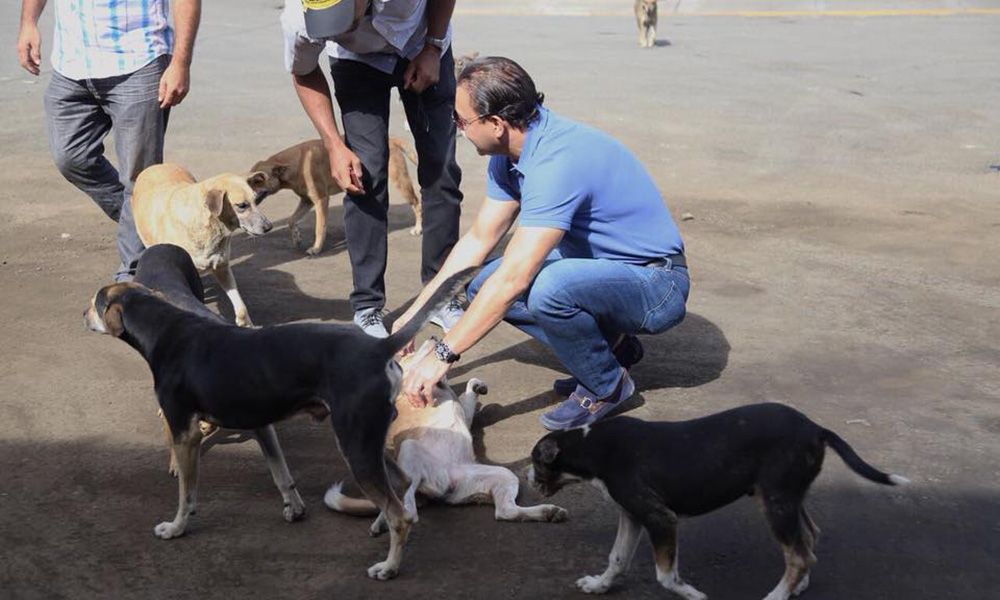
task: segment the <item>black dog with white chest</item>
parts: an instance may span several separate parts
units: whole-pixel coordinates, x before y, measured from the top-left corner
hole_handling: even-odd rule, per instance
[[[173,305],[215,323],[226,324],[223,318],[206,307],[204,289],[200,275],[187,251],[173,244],[158,244],[149,247],[142,254],[138,262],[134,282],[141,284],[160,295]],[[288,523],[299,520],[305,515],[305,506],[290,473],[273,425],[252,430],[252,434],[259,444],[272,477],[283,499],[283,516]],[[167,425],[167,434],[171,451],[170,472],[177,473],[177,463],[173,451],[173,433]],[[202,443],[202,453],[218,438],[217,434]],[[207,431],[202,423],[202,434],[209,435],[217,433]]]
[[[620,507],[619,529],[606,571],[602,575],[582,577],[576,586],[586,593],[603,593],[611,587],[616,577],[628,568],[642,530],[647,530],[654,549],[657,579],[663,587],[689,600],[704,600],[706,596],[682,580],[678,573],[676,528],[679,517],[703,515],[747,495],[754,496],[785,553],[786,569],[783,578],[764,600],[785,600],[806,590],[809,572],[816,562],[814,551],[819,531],[802,504],[809,488],[820,472],[826,446],[834,450],[854,472],[874,482],[887,485],[907,483],[906,478],[881,472],[863,461],[846,442],[835,433],[820,426],[795,409],[773,402],[746,406],[685,422],[649,422],[627,417],[617,417],[583,428],[551,433],[540,440],[533,449],[529,481],[547,497],[570,483],[586,481],[604,490]]]
[[[89,329],[121,338],[143,355],[152,371],[156,396],[173,436],[173,449],[178,462],[179,504],[175,519],[155,526],[154,533],[165,540],[182,535],[195,505],[201,438],[200,420],[229,429],[258,429],[301,412],[330,417],[341,451],[356,482],[386,516],[391,534],[389,555],[367,571],[371,578],[388,579],[397,575],[402,552],[414,516],[406,511],[390,484],[383,449],[403,371],[393,358],[416,334],[426,321],[464,286],[477,269],[466,269],[446,280],[423,307],[401,330],[385,339],[373,338],[354,325],[289,324],[257,329],[240,328],[180,309],[139,283],[119,283],[99,289],[84,317]]]

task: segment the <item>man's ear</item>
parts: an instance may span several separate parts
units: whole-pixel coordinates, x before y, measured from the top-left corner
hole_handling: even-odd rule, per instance
[[[543,439],[538,445],[539,459],[544,464],[552,464],[558,455],[559,451],[559,447],[557,442],[551,439]]]
[[[222,213],[225,205],[225,191],[220,189],[211,189],[206,193],[205,200],[205,205],[215,217],[219,217]]]
[[[105,312],[103,318],[106,332],[116,338],[121,336],[124,330],[122,318],[122,309],[120,303],[113,303]]]
[[[248,176],[246,181],[249,186],[254,190],[261,188],[267,183],[268,175],[262,171],[255,171]]]

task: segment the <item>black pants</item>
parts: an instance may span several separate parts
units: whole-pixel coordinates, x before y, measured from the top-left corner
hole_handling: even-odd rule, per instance
[[[402,89],[403,74],[410,61],[400,59],[393,73],[387,74],[358,61],[331,59],[331,70],[336,98],[341,110],[346,144],[359,158],[363,167],[362,181],[366,194],[344,196],[344,216],[346,243],[351,263],[354,288],[350,297],[353,311],[385,306],[385,274],[387,259],[388,209],[388,127],[391,87],[397,87],[413,134],[419,164],[417,169],[421,195],[423,225],[421,279],[425,283],[434,277],[458,239],[462,196],[460,189],[461,171],[455,160],[456,129],[453,119],[455,89],[454,60],[450,49],[441,57],[439,83],[418,94]]]

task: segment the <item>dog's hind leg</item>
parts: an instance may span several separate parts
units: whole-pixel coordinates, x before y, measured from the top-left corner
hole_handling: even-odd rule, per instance
[[[390,419],[389,388],[388,383],[384,390],[352,399],[344,398],[339,409],[330,416],[343,455],[349,465],[353,477],[369,500],[381,509],[388,523],[390,534],[390,548],[386,559],[370,567],[367,574],[370,578],[384,580],[396,577],[401,563],[402,553],[414,516],[405,509],[389,483],[384,455],[384,445]],[[357,417],[351,409],[356,407],[362,407],[367,414],[362,418]]]
[[[173,437],[173,451],[177,460],[178,474],[179,499],[177,512],[173,521],[159,523],[154,529],[154,534],[161,539],[170,539],[183,535],[190,514],[195,513],[197,498],[197,488],[200,451],[200,445],[202,436],[197,418],[192,417],[186,429]]]
[[[254,326],[248,315],[247,308],[240,295],[236,285],[235,279],[228,263],[212,268],[213,272],[218,282],[225,292],[233,307],[235,315],[235,321],[237,325],[248,327]]]
[[[299,227],[299,223],[304,216],[313,208],[313,203],[306,197],[300,196],[300,201],[293,213],[289,217],[287,221],[289,230],[294,248],[300,248],[301,244],[301,232]]]
[[[808,576],[810,569],[817,563],[813,548],[816,539],[806,520],[809,516],[804,514],[801,496],[790,496],[772,492],[765,489],[759,489],[761,504],[774,536],[783,547],[786,566],[785,573],[775,588],[766,596],[764,600],[786,600],[791,596],[802,592],[808,584]]]
[[[495,520],[503,521],[565,522],[569,514],[565,509],[551,504],[546,504],[528,507],[519,506],[516,502],[519,489],[519,481],[516,475],[508,469],[498,466],[475,464],[467,464],[451,468],[450,479],[455,482],[453,491],[448,495],[447,501],[451,504],[463,504],[492,501],[495,506]]]
[[[290,523],[301,519],[305,513],[305,507],[289,470],[274,428],[270,426],[254,430],[254,434],[264,456],[273,480],[282,496],[284,504],[283,515],[285,520]]]
[[[614,544],[609,556],[609,562],[605,572],[597,576],[585,576],[576,581],[577,588],[586,593],[597,594],[604,593],[613,585],[616,578],[628,569],[641,536],[641,524],[625,511],[621,509],[618,530]]]

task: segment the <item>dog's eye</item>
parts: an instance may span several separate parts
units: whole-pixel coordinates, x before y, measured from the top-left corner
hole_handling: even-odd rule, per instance
[[[246,202],[242,202],[235,205],[237,209],[241,210],[245,210],[249,209],[250,205],[250,203]]]

